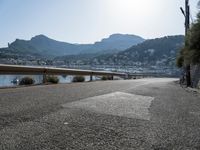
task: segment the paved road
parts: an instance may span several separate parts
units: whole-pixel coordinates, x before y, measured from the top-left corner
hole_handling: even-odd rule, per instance
[[[200,95],[188,91],[180,87],[175,83],[176,79],[142,79],[138,80],[113,81],[56,85],[40,86],[12,89],[0,89],[0,150],[54,150],[72,149],[77,150],[81,149],[88,150],[116,150],[120,149],[129,150],[139,149],[146,150],[185,150],[200,150]]]

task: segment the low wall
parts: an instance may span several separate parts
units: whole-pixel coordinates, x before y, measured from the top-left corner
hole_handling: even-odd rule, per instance
[[[195,66],[191,66],[191,74],[192,86],[196,88],[197,88],[200,81],[200,65],[193,65]]]

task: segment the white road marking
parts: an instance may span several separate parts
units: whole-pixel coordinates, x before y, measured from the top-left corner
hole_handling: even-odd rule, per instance
[[[152,100],[154,100],[154,98],[153,97],[138,95],[128,93],[120,92],[116,92],[103,95],[88,98],[78,101],[70,103],[64,104],[63,107],[70,108],[79,108],[99,113],[113,115],[139,119],[150,120],[149,108],[151,104]]]

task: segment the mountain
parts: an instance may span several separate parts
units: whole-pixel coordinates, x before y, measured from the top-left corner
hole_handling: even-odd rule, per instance
[[[97,53],[101,52],[106,53],[110,53],[122,51],[134,45],[136,45],[145,41],[143,38],[135,35],[125,34],[114,34],[106,38],[102,39],[100,42],[96,42],[90,47],[84,51],[82,52],[85,53]]]
[[[126,49],[132,46],[142,42],[144,41],[144,39],[138,36],[133,35],[113,34],[115,35],[112,35],[108,38],[102,40],[102,41],[94,43],[95,44],[74,44],[63,42],[57,41],[49,38],[43,35],[39,35],[34,37],[29,40],[24,40],[16,39],[13,43],[9,44],[7,48],[6,49],[8,52],[12,52],[20,54],[39,55],[37,56],[48,57],[53,57],[67,55],[71,55],[97,53],[115,53]],[[0,51],[5,49],[4,47],[4,49],[0,49]]]
[[[39,35],[32,38],[30,39],[32,40],[24,40],[16,39],[13,43],[9,44],[8,49],[14,51],[18,53],[33,54],[37,54],[43,56],[52,56],[69,55],[80,53],[82,50],[83,49],[82,46],[68,43],[64,42],[57,41],[49,38],[43,35]]]
[[[179,50],[183,45],[184,41],[184,36],[179,35],[181,36],[169,36],[161,38],[154,39],[148,40],[140,44],[133,46],[130,48],[124,51],[114,55],[106,56],[100,56],[94,59],[92,63],[102,63],[106,64],[127,65],[131,65],[140,64],[149,66],[152,65],[162,65],[171,66],[169,65],[175,66],[175,59],[177,54]]]
[[[71,63],[75,63],[81,62],[82,64],[93,65],[108,65],[129,66],[162,66],[175,67],[175,62],[176,56],[179,50],[183,45],[184,41],[184,36],[180,35],[176,36],[170,36],[159,38],[147,40],[142,43],[139,44],[131,47],[124,51],[114,54],[107,54],[96,56],[91,57],[90,59],[82,57],[73,57],[75,58],[71,60]],[[66,58],[65,60],[70,60],[69,58]],[[64,60],[64,56],[62,59],[59,60]]]

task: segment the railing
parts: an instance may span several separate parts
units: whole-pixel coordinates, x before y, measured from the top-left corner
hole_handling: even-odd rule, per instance
[[[171,75],[163,73],[132,73],[127,75],[129,76],[128,77],[133,78],[142,77],[140,78],[154,77],[178,77],[174,75]]]
[[[17,74],[32,75],[43,75],[44,80],[46,77],[46,75],[86,75],[90,76],[90,80],[92,80],[92,76],[110,76],[113,80],[113,76],[116,76],[123,77],[127,74],[123,73],[112,72],[100,71],[85,70],[71,69],[62,68],[46,67],[40,67],[28,66],[12,65],[8,65],[0,64],[0,74],[3,75]]]

